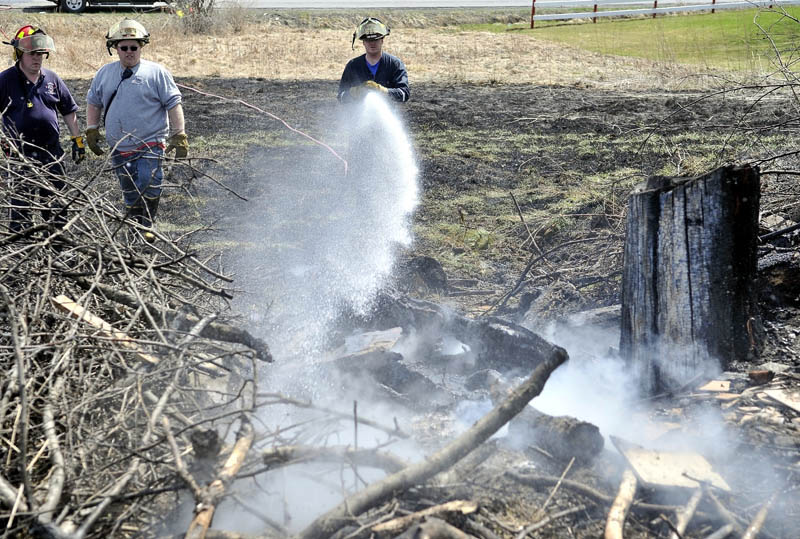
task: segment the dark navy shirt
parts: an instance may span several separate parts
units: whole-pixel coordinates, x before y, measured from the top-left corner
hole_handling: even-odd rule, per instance
[[[64,83],[53,71],[43,68],[37,83],[31,83],[16,64],[0,73],[0,112],[3,116],[3,126],[10,138],[24,141],[46,149],[52,153],[60,149],[59,140],[60,131],[58,114],[66,115],[78,110],[78,106]]]
[[[341,101],[349,101],[349,88],[359,85],[368,80],[373,80],[389,90],[389,96],[398,101],[405,102],[410,98],[407,72],[404,64],[399,58],[384,52],[378,64],[377,70],[373,76],[367,63],[365,54],[350,60],[344,70],[339,84],[338,97]]]

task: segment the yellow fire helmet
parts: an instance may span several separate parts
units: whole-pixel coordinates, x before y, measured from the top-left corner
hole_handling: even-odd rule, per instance
[[[111,26],[106,36],[106,46],[110,56],[111,54],[111,48],[116,46],[117,42],[128,40],[134,40],[138,41],[143,45],[149,43],[150,35],[142,24],[132,19],[125,19]]]
[[[363,40],[377,40],[389,35],[390,31],[389,27],[378,19],[373,17],[368,17],[359,24],[353,34],[352,47],[354,49],[354,43],[356,39]]]
[[[13,57],[14,61],[18,61],[24,52],[40,52],[48,54],[56,50],[52,38],[46,34],[45,30],[29,25],[25,25],[16,31],[13,39],[9,42],[2,42],[14,46]]]

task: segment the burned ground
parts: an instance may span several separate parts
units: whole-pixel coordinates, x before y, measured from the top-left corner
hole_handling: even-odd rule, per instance
[[[792,157],[773,162],[772,157],[792,151],[794,142],[793,104],[788,96],[754,99],[756,92],[623,92],[573,87],[420,83],[413,86],[413,101],[397,107],[409,130],[418,158],[422,202],[414,215],[415,244],[407,256],[428,255],[440,261],[451,279],[478,279],[477,287],[501,292],[516,280],[532,252],[546,252],[570,240],[598,238],[599,247],[591,242],[550,255],[529,276],[528,286],[541,287],[557,279],[571,281],[585,295],[585,308],[617,302],[626,196],[634,185],[654,174],[693,176],[724,163],[765,159],[762,169],[792,168]],[[244,197],[262,196],[269,192],[272,176],[283,174],[289,164],[328,155],[326,151],[291,132],[278,121],[244,105],[184,90],[188,127],[197,155],[218,160],[208,166],[210,173]],[[327,139],[339,108],[334,99],[334,81],[282,82],[247,79],[206,79],[179,81],[202,91],[243,101],[273,114],[343,153],[340,141]],[[222,228],[248,226],[235,220],[248,207],[235,197],[214,194],[205,200],[202,189],[210,182],[194,180],[200,199],[193,211],[204,212],[202,222],[213,222]],[[790,176],[770,176],[763,177],[762,209],[765,214],[780,213],[791,219],[796,211],[792,201],[797,191]],[[593,260],[602,260],[603,268],[565,263],[576,248]],[[323,163],[333,185],[346,185],[338,160]],[[167,216],[174,204],[166,203]]]

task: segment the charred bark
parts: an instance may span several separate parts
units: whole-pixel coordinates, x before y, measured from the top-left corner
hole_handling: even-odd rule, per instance
[[[554,416],[546,414],[529,405],[509,421],[509,438],[516,444],[534,445],[559,460],[568,461],[573,458],[582,463],[589,462],[601,452],[604,446],[604,439],[597,426],[570,416]],[[491,371],[485,375],[488,379],[488,387],[493,403],[497,404],[507,397],[513,388],[495,372]]]
[[[724,369],[731,361],[747,360],[758,353],[760,326],[754,283],[756,274],[758,217],[760,180],[757,166],[724,166],[700,177],[690,179],[654,177],[639,187],[630,199],[625,245],[622,299],[621,353],[632,362],[641,375],[643,389],[649,394],[680,385],[703,371],[707,365],[719,362]]]
[[[577,461],[585,463],[595,458],[603,449],[604,441],[598,427],[590,423],[568,416],[552,416],[543,413],[528,405],[513,419],[509,423],[509,437],[513,439],[526,440],[546,451],[557,459],[567,461],[574,457]]]
[[[550,344],[535,333],[522,326],[498,317],[472,319],[449,310],[435,303],[403,296],[392,291],[386,290],[379,294],[371,313],[365,317],[353,317],[354,324],[361,328],[384,329],[400,326],[407,334],[412,328],[421,329],[431,334],[451,335],[468,346],[475,358],[475,370],[491,368],[504,372],[513,371],[527,372],[537,367],[543,357],[548,357]]]

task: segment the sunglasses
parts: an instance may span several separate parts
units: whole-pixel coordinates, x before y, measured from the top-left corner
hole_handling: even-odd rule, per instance
[[[118,49],[124,52],[128,52],[129,51],[134,52],[138,50],[140,46],[119,46]]]

